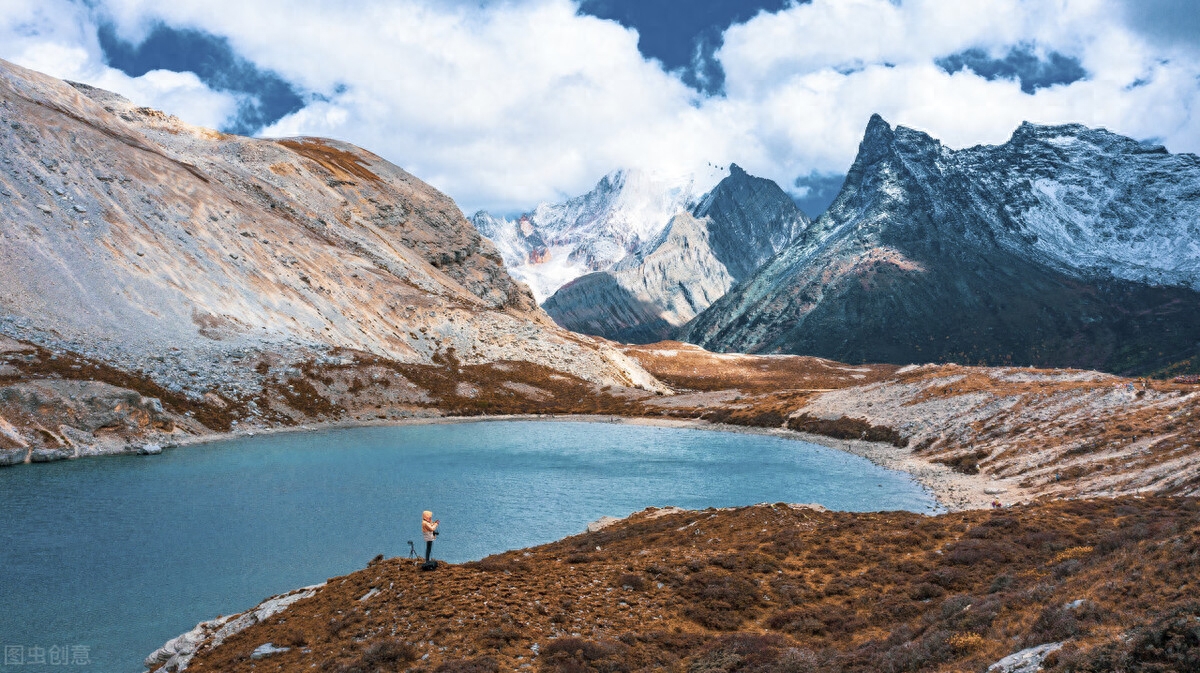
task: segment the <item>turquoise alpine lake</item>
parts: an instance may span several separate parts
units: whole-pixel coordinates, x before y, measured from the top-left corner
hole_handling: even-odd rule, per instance
[[[123,673],[141,670],[144,656],[200,621],[250,608],[266,597],[360,569],[375,555],[407,556],[410,539],[421,553],[420,512],[429,508],[442,523],[433,557],[456,563],[573,535],[601,516],[623,516],[651,505],[698,509],[775,502],[817,503],[839,510],[938,510],[936,500],[910,477],[841,451],[773,436],[627,424],[583,422],[492,421],[280,433],[170,450],[158,456],[120,456],[0,469],[0,651],[26,658],[17,670],[43,670],[28,657],[64,651],[89,665],[71,665],[70,670]]]

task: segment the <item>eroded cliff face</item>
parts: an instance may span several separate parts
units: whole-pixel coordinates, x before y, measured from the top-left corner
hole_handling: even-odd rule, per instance
[[[925,134],[902,127],[894,129],[876,115],[869,124],[857,158],[835,203],[802,237],[684,329],[683,338],[716,350],[807,353],[853,362],[909,362],[948,361],[1094,367],[1116,372],[1142,373],[1169,368],[1199,353],[1200,310],[1200,158],[1174,154],[1104,131],[1074,125],[1045,127],[1024,123],[1006,144],[952,151]]]
[[[728,176],[698,202],[691,213],[678,213],[660,235],[607,270],[587,275],[563,286],[541,306],[559,324],[575,331],[629,343],[648,343],[671,337],[675,330],[689,321],[806,231],[811,221],[774,182],[749,175],[734,163]]]
[[[48,355],[70,354],[128,372],[169,394],[198,403],[211,394],[230,402],[254,398],[275,381],[266,371],[284,372],[343,350],[404,364],[461,363],[526,362],[601,385],[657,386],[652,377],[605,344],[561,330],[536,306],[527,288],[507,275],[496,249],[471,226],[448,197],[374,154],[348,144],[319,138],[251,139],[198,128],[105,91],[64,82],[0,60],[0,335],[48,349]]]

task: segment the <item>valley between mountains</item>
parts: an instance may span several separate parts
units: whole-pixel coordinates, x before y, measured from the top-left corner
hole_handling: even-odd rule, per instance
[[[470,225],[449,199],[402,170],[359,148],[320,139],[255,140],[199,129],[105,92],[2,64],[3,216],[0,351],[0,463],[39,462],[111,453],[146,453],[227,433],[323,424],[510,414],[596,414],[705,422],[824,436],[841,441],[883,440],[907,469],[951,471],[980,481],[969,495],[940,494],[949,506],[979,505],[983,480],[999,479],[1009,501],[1050,494],[1198,493],[1196,392],[1189,384],[1129,379],[1094,371],[1008,367],[848,365],[813,357],[714,353],[680,342],[630,347],[562,329],[539,310],[525,285],[510,279],[495,248]],[[876,117],[843,197],[814,224],[775,185],[735,167],[699,197],[698,177],[672,191],[644,176],[616,175],[579,203],[539,210],[576,223],[605,220],[584,250],[608,251],[619,232],[636,251],[609,274],[651,265],[675,239],[673,250],[694,249],[692,231],[727,279],[745,278],[733,291],[739,297],[802,249],[826,250],[833,217],[864,198],[857,184],[912,145],[936,147],[905,129],[897,133]],[[1184,280],[1195,270],[1185,254],[1149,256]],[[637,213],[655,217],[675,212],[665,229],[636,231]],[[735,255],[742,240],[762,241],[750,255]],[[715,313],[698,306],[693,332]],[[1196,226],[1174,210],[1178,231]],[[1195,157],[1176,160],[1185,174]],[[1177,185],[1185,208],[1192,193]]]
[[[950,150],[926,135],[873,117],[842,192],[829,211],[812,221],[775,185],[738,168],[672,182],[619,172],[590,195],[511,221],[478,213],[469,221],[446,195],[363,148],[321,138],[253,139],[198,128],[105,91],[65,82],[0,60],[0,466],[119,454],[145,454],[235,435],[340,425],[538,414],[696,424],[814,440],[911,472],[950,510],[937,518],[901,513],[847,514],[783,504],[703,512],[649,510],[599,531],[422,575],[394,558],[199,627],[146,661],[160,670],[635,671],[979,670],[1019,650],[1052,670],[1185,670],[1200,662],[1199,604],[1200,389],[1185,376],[1200,364],[1200,162],[1097,129],[1025,125],[1003,146]]]

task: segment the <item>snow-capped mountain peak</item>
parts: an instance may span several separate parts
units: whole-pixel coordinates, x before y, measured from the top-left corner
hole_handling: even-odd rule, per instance
[[[872,117],[841,192],[825,214],[791,245],[691,322],[680,336],[711,349],[815,354],[845,361],[913,362],[935,360],[1096,367],[1121,372],[1150,372],[1195,357],[1200,309],[1200,156],[1168,153],[1164,148],[1077,124],[1050,126],[1023,123],[1004,144],[950,149],[925,133],[900,126],[893,128],[879,116]]]
[[[680,176],[633,169],[620,169],[607,174],[587,193],[559,203],[543,203],[515,219],[495,217],[481,210],[470,218],[477,229],[496,244],[510,273],[530,286],[537,301],[542,302],[564,284],[584,274],[609,268],[649,242],[656,240],[674,216],[690,210],[698,200],[725,176],[726,170],[707,165],[702,169]]]

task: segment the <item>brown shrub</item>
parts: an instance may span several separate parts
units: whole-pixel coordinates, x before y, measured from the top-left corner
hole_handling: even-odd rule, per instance
[[[641,591],[645,589],[647,584],[644,578],[639,575],[630,573],[626,573],[619,576],[614,584],[618,587],[636,591]]]
[[[394,670],[398,664],[406,663],[416,660],[419,655],[414,647],[397,639],[387,639],[370,644],[363,652],[360,660],[367,668],[382,668],[386,670]]]
[[[483,656],[473,659],[463,659],[444,662],[434,669],[434,673],[498,673],[500,669],[499,664],[492,658],[488,656]]]
[[[1010,539],[1015,531],[1021,526],[1016,519],[1006,514],[993,514],[981,524],[968,530],[966,536],[970,538],[981,539]]]
[[[526,570],[525,566],[518,560],[503,554],[498,554],[482,558],[478,561],[465,564],[466,565],[477,568],[485,572],[520,572]]]
[[[885,426],[875,426],[862,419],[845,417],[830,420],[814,417],[807,414],[802,414],[788,419],[787,426],[791,430],[816,434],[842,439],[858,439],[876,442],[886,442],[902,448],[907,446],[908,440],[895,429]]]
[[[709,560],[710,565],[718,566],[727,570],[754,573],[775,573],[779,568],[779,564],[773,559],[763,554],[755,552],[740,554],[728,554],[714,557]]]
[[[1083,627],[1076,615],[1074,610],[1060,605],[1051,605],[1042,610],[1024,639],[1025,646],[1029,647],[1047,643],[1065,641],[1079,635]]]
[[[500,626],[502,627],[493,627],[485,630],[481,636],[481,639],[491,646],[497,648],[501,647],[513,641],[517,640],[521,637],[521,633],[513,629]]]
[[[1165,612],[1149,623],[1136,627],[1120,638],[1087,650],[1065,651],[1053,659],[1047,658],[1046,669],[1053,671],[1077,671],[1081,673],[1108,671],[1124,671],[1130,673],[1157,673],[1169,671],[1200,671],[1200,603],[1191,603]]]
[[[316,417],[336,418],[340,416],[343,410],[320,394],[308,379],[301,378],[290,378],[285,385],[280,384],[272,387],[273,391],[280,395],[288,406],[309,416]]]
[[[721,408],[706,412],[700,417],[704,420],[714,423],[755,427],[780,428],[786,420],[786,416],[778,410],[741,409],[725,409]]]
[[[796,528],[786,527],[775,532],[768,540],[771,544],[770,553],[774,555],[778,558],[784,558],[790,555],[803,551],[806,547],[805,541],[800,531]]]
[[[766,623],[769,628],[801,636],[822,636],[827,635],[826,625],[820,617],[820,613],[810,608],[798,608],[775,614],[769,617]]]
[[[331,618],[329,624],[329,633],[331,637],[344,636],[343,632],[348,630],[353,633],[357,632],[358,627],[365,621],[364,615],[356,610]]]
[[[936,585],[944,589],[951,590],[962,588],[967,584],[966,575],[961,569],[952,567],[940,566],[922,575],[921,580],[928,583]]]
[[[990,455],[988,451],[982,450],[977,451],[958,456],[933,459],[933,462],[943,464],[949,467],[954,471],[970,475],[978,474],[979,470],[979,461]]]
[[[779,575],[771,580],[770,586],[777,602],[784,606],[798,605],[807,600],[810,594],[810,588],[804,578],[788,575]]]
[[[623,643],[615,641],[590,641],[575,637],[566,637],[552,640],[541,650],[539,658],[539,670],[549,673],[623,673],[630,670],[625,661],[630,648]]]
[[[948,546],[945,556],[946,562],[956,565],[964,565],[973,566],[988,563],[1007,563],[1012,559],[1006,545],[996,541],[967,538]]]
[[[943,587],[928,582],[924,582],[917,585],[913,588],[909,595],[913,600],[923,601],[941,597],[945,595],[945,591]]]
[[[760,673],[772,673],[783,670],[776,666],[790,644],[785,637],[774,634],[760,635],[739,633],[721,637],[706,648],[688,669],[688,673],[733,673],[742,671]]]
[[[1003,591],[1013,584],[1014,578],[1007,573],[998,575],[994,578],[989,586],[988,591],[990,593],[995,593]]]
[[[753,582],[737,575],[704,570],[689,577],[678,589],[680,595],[690,603],[684,611],[687,617],[706,627],[721,630],[732,630],[737,628],[746,617],[748,612],[760,603],[760,590]]]

